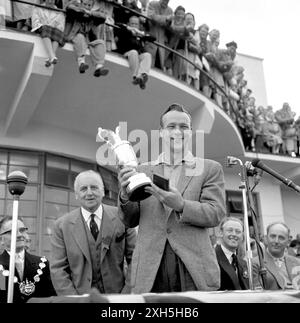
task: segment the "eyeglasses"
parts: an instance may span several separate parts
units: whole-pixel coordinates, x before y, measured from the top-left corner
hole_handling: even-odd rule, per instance
[[[22,234],[28,231],[28,228],[26,227],[22,227],[18,229],[19,233]],[[6,231],[5,231],[1,233],[0,234],[0,235],[11,234],[12,230],[8,230]]]

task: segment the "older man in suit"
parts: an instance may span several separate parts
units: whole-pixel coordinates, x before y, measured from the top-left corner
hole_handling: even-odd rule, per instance
[[[266,285],[265,289],[270,290],[300,289],[300,259],[289,255],[286,252],[286,248],[288,247],[289,241],[290,230],[285,223],[279,222],[270,224],[267,228],[267,239],[266,237],[267,246],[264,258],[264,264],[267,271],[266,276]],[[253,263],[254,286],[257,288],[263,287],[262,280],[259,271],[259,262],[258,258],[254,258]]]
[[[120,216],[125,224],[131,227],[139,226],[137,246],[134,252],[132,267],[132,284],[134,293],[157,292],[174,292],[192,290],[217,290],[220,286],[220,273],[214,250],[210,242],[208,228],[217,226],[225,214],[224,189],[223,171],[221,165],[214,161],[195,158],[188,149],[191,136],[191,117],[187,110],[177,104],[172,104],[161,117],[161,133],[164,149],[158,160],[137,169],[150,176],[155,173],[163,176],[169,180],[169,191],[164,190],[153,184],[145,189],[152,196],[138,203],[130,201],[126,189],[129,182],[128,178],[135,174],[136,170],[129,167],[125,167],[119,171],[119,179],[121,186],[119,201]]]
[[[243,240],[243,224],[238,218],[232,217],[227,217],[222,220],[220,227],[220,244],[215,247],[218,262],[220,267],[221,275],[221,283],[220,290],[242,290],[249,289],[248,273],[246,261],[242,259],[237,252],[239,247]]]
[[[13,295],[13,303],[25,303],[32,297],[44,297],[55,296],[56,294],[52,284],[50,276],[49,263],[45,257],[41,257],[28,253],[25,249],[27,232],[28,228],[24,224],[23,220],[18,219],[17,224],[16,250],[15,259],[15,279]],[[0,273],[1,277],[4,281],[4,286],[0,286],[0,303],[7,301],[8,280],[10,256],[12,221],[12,216],[6,216],[0,220],[0,234],[1,244],[3,244],[4,250],[0,257]]]
[[[124,273],[124,257],[128,265],[128,275],[130,275],[130,266],[133,250],[135,246],[136,236],[135,230],[126,228],[117,216],[117,208],[112,206],[102,204],[102,199],[104,196],[104,189],[103,182],[100,175],[93,171],[86,171],[79,174],[75,179],[74,186],[76,197],[82,206],[56,220],[51,241],[52,245],[52,252],[51,275],[54,286],[58,295],[68,295],[83,294],[89,292],[92,287],[96,288],[102,293],[130,293],[130,285]]]

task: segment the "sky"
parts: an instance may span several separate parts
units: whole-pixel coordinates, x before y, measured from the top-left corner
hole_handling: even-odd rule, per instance
[[[266,84],[268,104],[272,106],[274,111],[281,109],[283,103],[288,102],[297,116],[300,116],[300,83],[297,78],[300,78],[300,0],[205,0],[170,0],[169,5],[173,10],[179,5],[184,6],[187,12],[191,12],[195,15],[196,23],[196,27],[204,23],[208,24],[210,29],[217,29],[221,31],[220,48],[225,48],[225,44],[233,40],[237,42],[238,46],[238,53],[250,55],[264,59],[263,64]]]

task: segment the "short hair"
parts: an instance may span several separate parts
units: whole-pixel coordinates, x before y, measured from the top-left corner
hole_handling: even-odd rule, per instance
[[[189,12],[188,11],[185,15],[186,18],[187,15],[191,15],[193,18],[195,22],[195,17],[193,13]]]
[[[104,184],[101,175],[97,172],[93,170],[86,170],[88,171],[83,171],[79,173],[76,177],[74,181],[74,190],[76,193],[77,189],[79,178],[85,175],[92,175],[98,177],[99,181],[101,185],[101,189],[102,189],[104,193]]]
[[[163,118],[168,112],[173,111],[183,112],[183,113],[187,114],[190,120],[190,125],[192,129],[192,118],[190,113],[181,105],[177,103],[173,103],[164,111],[160,117],[160,125],[162,129],[163,127]]]
[[[230,216],[228,217],[223,218],[219,225],[219,230],[223,230],[223,228],[225,224],[226,223],[230,221],[234,221],[239,223],[241,224],[243,231],[244,229],[244,225],[243,223],[239,218]]]
[[[274,222],[268,225],[266,231],[268,236],[269,230],[270,230],[272,226],[279,224],[285,227],[286,228],[288,237],[290,236],[290,229],[284,222],[278,221],[279,222]]]
[[[13,220],[13,217],[10,215],[6,215],[0,219],[0,231],[1,229],[5,223],[6,223]],[[19,216],[18,219],[19,220],[24,223],[24,222],[23,218]]]
[[[180,10],[184,11],[185,13],[185,8],[183,6],[179,5],[175,10],[174,13],[175,13]]]

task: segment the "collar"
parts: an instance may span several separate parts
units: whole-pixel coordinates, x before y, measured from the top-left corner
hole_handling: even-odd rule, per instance
[[[229,261],[231,264],[232,260],[232,255],[235,254],[236,256],[236,253],[231,251],[228,249],[222,244],[221,243],[221,248],[223,251],[226,257]]]
[[[274,257],[269,251],[267,247],[266,253],[267,252],[269,256],[273,259],[274,262],[285,262],[285,255],[284,255],[281,257]]]
[[[82,207],[81,208],[81,212],[83,217],[86,223],[90,219],[90,215],[93,214],[95,214],[95,217],[99,219],[100,222],[102,220],[103,210],[102,204],[100,204],[100,205],[96,211],[92,213],[93,212],[88,211]]]
[[[160,154],[157,160],[151,162],[152,165],[155,166],[162,164],[172,166],[168,157],[165,152],[164,152]],[[190,151],[189,150],[182,160],[187,167],[192,167],[195,165],[196,161],[196,159]],[[174,166],[181,165],[181,160],[180,162],[175,164]]]
[[[15,257],[22,261],[23,263],[24,261],[25,255],[25,251],[24,249],[20,252],[15,254]],[[6,250],[10,257],[11,254],[10,251]]]

